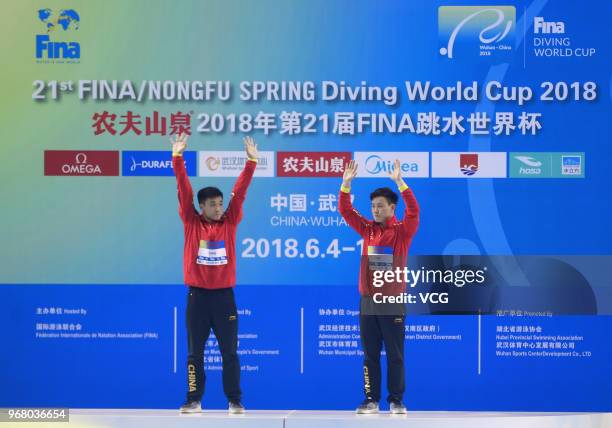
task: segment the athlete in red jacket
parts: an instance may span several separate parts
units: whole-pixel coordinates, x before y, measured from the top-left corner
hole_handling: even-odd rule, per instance
[[[405,388],[404,371],[404,349],[405,309],[403,305],[391,305],[377,304],[373,294],[394,295],[400,294],[404,289],[404,284],[388,283],[381,290],[373,286],[373,272],[377,270],[394,270],[406,266],[408,251],[419,222],[419,206],[411,190],[402,179],[399,159],[394,162],[394,168],[390,176],[397,186],[406,206],[403,221],[398,221],[394,214],[399,196],[389,188],[376,189],[370,196],[373,221],[368,220],[356,211],[351,204],[350,191],[351,182],[357,174],[357,165],[353,159],[345,169],[339,199],[339,211],[348,224],[363,238],[363,250],[361,258],[359,279],[360,303],[360,333],[364,357],[364,382],[365,400],[357,409],[357,413],[377,413],[379,409],[381,375],[380,356],[383,343],[387,354],[388,372],[387,380],[389,395],[387,399],[392,413],[407,413],[402,401]]]
[[[201,401],[204,390],[205,376],[203,364],[204,346],[212,329],[218,341],[223,363],[222,373],[224,392],[228,399],[230,413],[244,413],[244,407],[241,402],[240,377],[240,366],[237,353],[238,320],[233,288],[236,282],[236,258],[235,243],[237,226],[242,217],[242,205],[257,164],[257,147],[249,136],[244,139],[247,158],[244,169],[236,181],[227,210],[223,211],[223,194],[217,187],[205,187],[199,191],[197,197],[201,213],[196,210],[193,203],[193,193],[187,174],[182,155],[186,147],[187,136],[183,134],[172,141],[173,155],[172,162],[178,185],[179,214],[184,226],[184,280],[189,289],[187,299],[187,311],[188,361],[187,365],[188,383],[187,401],[180,409],[183,413],[201,412]]]

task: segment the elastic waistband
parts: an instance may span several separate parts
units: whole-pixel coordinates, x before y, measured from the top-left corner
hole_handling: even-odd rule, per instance
[[[234,287],[229,287],[214,289],[201,288],[201,287],[188,286],[189,290],[197,293],[210,294],[220,294],[225,293],[232,292],[233,288]]]

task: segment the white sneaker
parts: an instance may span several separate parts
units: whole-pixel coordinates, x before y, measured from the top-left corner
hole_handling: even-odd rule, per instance
[[[407,410],[404,404],[400,401],[391,401],[390,404],[390,413],[393,414],[406,414]]]
[[[187,402],[180,407],[180,413],[198,413],[202,412],[201,403],[200,401],[189,401],[191,402]]]
[[[228,410],[230,414],[241,414],[245,413],[245,408],[241,402],[239,401],[235,401],[235,400],[229,402]]]
[[[367,399],[356,409],[356,414],[374,414],[379,413],[379,403],[375,401]]]

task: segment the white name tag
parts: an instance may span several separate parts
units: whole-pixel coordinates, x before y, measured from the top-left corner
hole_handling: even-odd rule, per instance
[[[212,241],[200,240],[200,245],[197,260],[197,264],[204,265],[214,266],[219,265],[224,265],[228,263],[226,250],[224,241]]]
[[[393,251],[392,247],[374,246],[368,246],[368,262],[370,270],[376,271],[380,270],[384,270],[384,271],[393,269]]]

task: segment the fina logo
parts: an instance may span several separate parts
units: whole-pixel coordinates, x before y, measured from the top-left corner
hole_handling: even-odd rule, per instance
[[[561,21],[557,22],[546,22],[543,17],[534,17],[534,34],[565,34],[565,23]]]
[[[515,8],[511,6],[440,6],[438,26],[440,41],[443,45],[439,50],[440,55],[453,59],[455,55],[455,42],[463,40],[473,40],[476,36],[479,42],[480,56],[491,56],[493,51],[508,51],[512,49],[513,42],[506,39],[509,34],[513,37],[513,29],[515,21]],[[448,40],[444,45],[443,41],[448,36]],[[505,40],[505,43],[500,43]]]
[[[65,32],[71,30],[78,30],[80,25],[80,16],[74,9],[61,9],[56,19],[52,19],[53,11],[47,8],[38,10],[37,14],[39,19],[45,26],[47,34],[40,34],[36,35],[36,58],[40,60],[47,59],[51,60],[56,59],[80,59],[80,43],[72,41],[68,42],[51,41],[49,34],[59,28]]]

